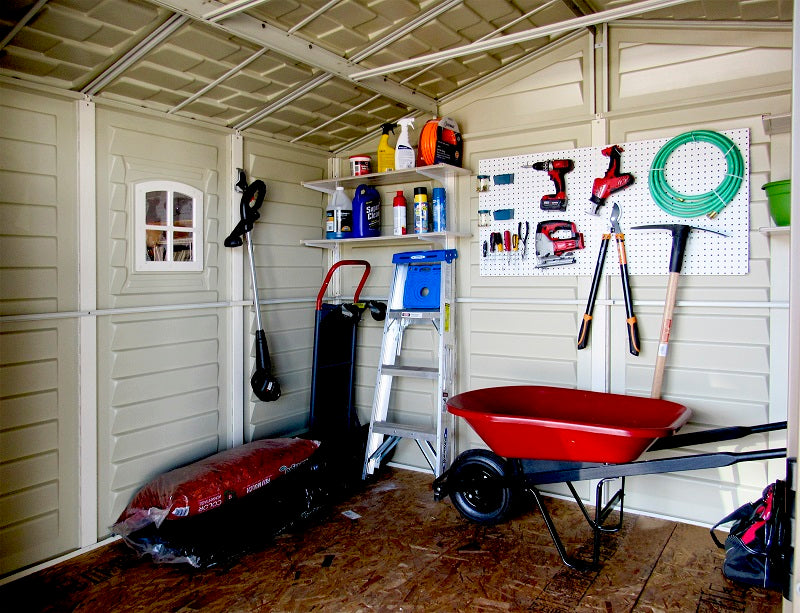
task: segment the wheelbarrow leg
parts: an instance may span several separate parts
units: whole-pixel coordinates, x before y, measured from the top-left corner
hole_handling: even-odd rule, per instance
[[[612,533],[621,529],[623,520],[623,505],[625,478],[621,477],[621,486],[606,504],[602,506],[602,491],[606,482],[617,478],[615,476],[599,480],[595,492],[595,511],[593,520],[573,485],[570,481],[565,481],[593,533],[593,543],[592,562],[590,563],[568,555],[539,490],[534,485],[528,485],[527,490],[531,493],[540,509],[546,525],[558,553],[565,565],[573,569],[583,572],[599,569],[601,538],[602,533]],[[619,505],[619,521],[610,526],[604,524],[610,513]]]

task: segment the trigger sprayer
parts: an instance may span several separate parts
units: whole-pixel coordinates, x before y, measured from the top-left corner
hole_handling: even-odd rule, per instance
[[[395,170],[401,170],[415,167],[415,154],[409,139],[409,128],[414,128],[414,117],[399,119],[397,123],[401,128],[401,132],[396,143],[395,156]]]
[[[389,134],[393,133],[398,124],[392,123],[384,123],[382,126],[382,133],[377,151],[377,172],[383,172],[390,171],[395,169],[395,149],[389,145]]]

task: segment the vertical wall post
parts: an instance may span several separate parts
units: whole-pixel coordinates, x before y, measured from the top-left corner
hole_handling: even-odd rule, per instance
[[[244,317],[242,303],[244,293],[243,249],[225,249],[228,264],[229,296],[232,305],[229,311],[228,345],[229,349],[228,373],[229,383],[228,405],[230,409],[227,430],[227,449],[244,443],[245,401],[244,368],[245,358],[244,341]],[[234,185],[238,178],[238,168],[244,168],[243,139],[241,133],[237,131],[229,136],[230,160],[230,172],[227,186],[223,193],[228,194],[226,205],[228,213],[229,228],[233,228],[240,219],[238,204],[241,197],[234,189]],[[223,235],[229,230],[225,229]]]
[[[79,497],[79,543],[82,548],[96,543],[99,531],[98,522],[98,493],[97,470],[98,461],[97,406],[97,355],[96,280],[97,266],[96,243],[96,143],[95,104],[87,97],[76,102],[78,134],[77,153],[78,157],[79,261],[79,310],[86,314],[78,317],[79,343]]]

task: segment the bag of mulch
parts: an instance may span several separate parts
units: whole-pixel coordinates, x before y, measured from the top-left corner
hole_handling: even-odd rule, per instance
[[[788,588],[790,549],[789,515],[786,483],[779,480],[765,488],[759,500],[745,504],[721,520],[711,528],[711,536],[718,547],[725,549],[725,559],[723,565],[723,575],[732,581],[782,592]],[[732,527],[723,545],[713,531],[718,527],[732,522]]]

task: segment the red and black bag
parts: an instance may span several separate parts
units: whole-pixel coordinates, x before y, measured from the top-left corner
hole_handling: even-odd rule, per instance
[[[790,551],[789,513],[786,483],[779,480],[765,488],[760,499],[742,506],[721,520],[711,528],[711,536],[718,547],[725,548],[725,560],[723,564],[723,575],[730,580],[742,583],[785,593],[788,586]],[[734,521],[724,544],[720,542],[714,532],[715,528]]]

